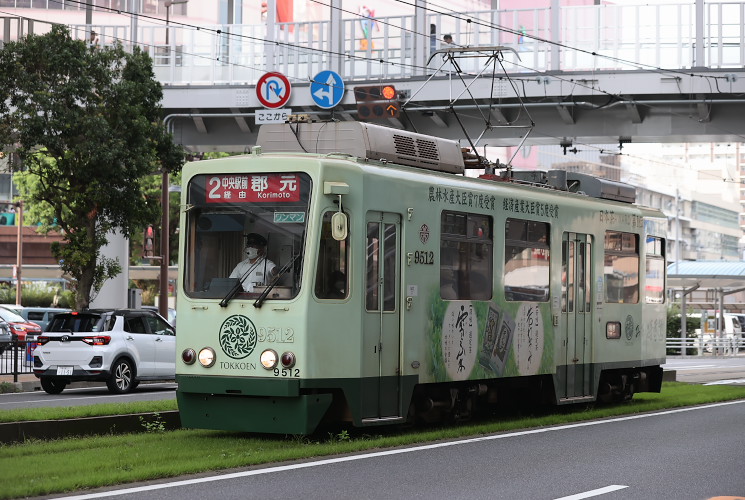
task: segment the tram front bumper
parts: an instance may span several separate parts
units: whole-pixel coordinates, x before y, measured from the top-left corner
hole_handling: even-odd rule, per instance
[[[188,428],[200,428],[250,432],[293,434],[309,434],[314,431],[333,401],[331,393],[309,394],[300,394],[300,381],[296,379],[251,379],[235,377],[196,377],[184,375],[176,375],[178,385],[177,398],[182,426]]]

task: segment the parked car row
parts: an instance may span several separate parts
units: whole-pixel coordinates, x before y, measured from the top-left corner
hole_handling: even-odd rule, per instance
[[[3,305],[0,309],[0,319],[8,324],[12,334],[15,334],[19,340],[26,340],[27,335],[38,336],[43,331],[39,324],[27,320],[20,315]]]
[[[104,381],[111,393],[125,393],[135,389],[142,380],[175,380],[175,309],[169,309],[170,322],[158,314],[155,307],[145,306],[141,309],[92,309],[79,312],[58,308],[33,308],[2,304],[0,308],[0,355],[10,346],[14,333],[19,340],[33,340],[37,342],[27,344],[28,355],[33,357],[33,370],[43,389],[49,394],[59,394],[72,381]],[[29,318],[43,322],[43,328]]]
[[[714,346],[721,347],[723,341],[738,341],[742,349],[745,345],[745,314],[733,313],[725,313],[722,315],[723,323],[721,330],[721,337],[718,337],[719,333],[717,330],[718,315],[709,316],[700,329],[696,329],[696,335],[700,337],[704,344],[704,350],[712,353]]]
[[[143,380],[175,380],[175,365],[176,359],[175,328],[156,312],[148,309],[99,309],[57,314],[49,324],[46,332],[38,338],[39,346],[33,351],[33,370],[46,393],[55,394],[62,392],[69,383],[77,381],[104,381],[110,392],[118,394],[130,392]]]

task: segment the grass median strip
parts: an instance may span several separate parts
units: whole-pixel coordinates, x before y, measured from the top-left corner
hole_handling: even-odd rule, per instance
[[[123,403],[110,403],[82,406],[51,407],[16,409],[0,411],[0,423],[16,422],[38,420],[57,420],[104,416],[168,411],[177,410],[177,403],[175,399],[171,400],[148,401]]]
[[[72,438],[49,441],[34,441],[0,447],[0,498],[15,498],[65,492],[208,471],[355,452],[523,429],[679,407],[745,398],[745,386],[705,386],[676,383],[666,383],[661,394],[639,394],[629,403],[610,406],[591,405],[553,408],[531,414],[496,416],[492,419],[453,426],[410,430],[370,429],[349,432],[345,430],[310,437],[274,436],[186,429],[164,432],[151,422],[143,433]],[[39,470],[39,462],[55,465]]]

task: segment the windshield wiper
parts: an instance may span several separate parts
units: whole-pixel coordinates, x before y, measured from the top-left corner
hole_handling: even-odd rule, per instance
[[[237,282],[224,298],[220,301],[219,305],[226,308],[229,302],[238,292],[242,287],[242,283],[239,278]]]
[[[302,254],[302,252],[299,252],[286,263],[280,270],[269,285],[265,289],[262,293],[253,304],[255,308],[260,308],[268,295],[274,287],[278,282],[282,276],[291,270],[295,262]]]
[[[226,307],[231,299],[241,290],[243,286],[243,282],[248,276],[256,267],[260,262],[263,262],[263,259],[256,261],[237,282],[224,298],[220,301],[219,305],[222,307]]]

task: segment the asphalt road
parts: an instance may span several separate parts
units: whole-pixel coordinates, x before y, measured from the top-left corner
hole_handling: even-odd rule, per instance
[[[745,384],[745,355],[739,355],[736,357],[724,358],[706,357],[669,358],[663,368],[676,371],[676,380],[680,382],[699,383],[705,384],[712,383]]]
[[[29,408],[67,406],[79,406],[118,402],[151,401],[169,399],[175,399],[177,385],[173,382],[166,382],[162,383],[141,383],[136,390],[129,394],[115,395],[109,392],[104,383],[91,387],[66,388],[61,394],[51,395],[43,391],[36,391],[0,394],[0,411],[21,408]]]
[[[472,439],[293,463],[150,482],[60,498],[88,499],[97,498],[179,500],[204,498],[237,499],[265,498],[270,491],[273,498],[302,496],[304,500],[321,499],[481,499],[524,499],[571,500],[599,497],[603,500],[664,498],[687,499],[705,499],[726,495],[745,495],[745,477],[742,473],[745,433],[741,430],[745,415],[745,400],[728,403],[479,437]],[[139,400],[175,398],[175,383],[141,385],[132,395],[112,396],[103,386],[65,390],[60,396],[34,392],[0,395],[0,408],[88,404],[135,398]],[[741,358],[671,358],[664,368],[676,371],[678,380],[697,383],[726,383],[745,384],[745,359]]]
[[[351,499],[403,499],[407,500],[458,499],[470,500],[487,499],[574,500],[599,497],[603,500],[702,499],[745,493],[745,476],[742,471],[745,436],[742,426],[745,415],[745,400],[705,406],[478,437],[470,439],[251,469],[132,486],[94,493],[57,498],[77,499],[112,498],[131,500],[177,500],[211,498],[243,500],[256,498]]]
[[[122,395],[114,395],[108,392],[104,383],[94,384],[90,387],[68,387],[59,395],[50,395],[40,390],[28,392],[0,394],[0,411],[9,409],[51,406],[72,406],[131,401],[144,401],[170,399],[175,399],[176,384],[172,382],[163,383],[142,383],[133,393]],[[663,368],[676,371],[676,380],[691,383],[716,383],[745,384],[745,355],[729,358],[699,357],[669,358]]]

